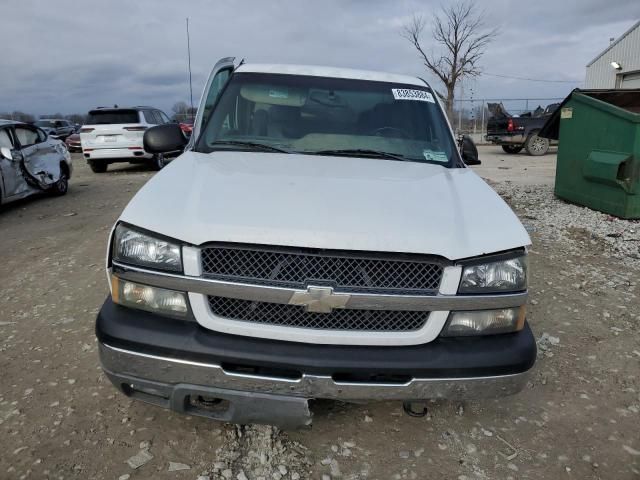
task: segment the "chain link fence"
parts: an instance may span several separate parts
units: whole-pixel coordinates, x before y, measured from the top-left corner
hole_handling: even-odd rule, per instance
[[[471,136],[476,144],[486,143],[485,137],[486,133],[488,120],[491,114],[487,104],[501,103],[506,111],[513,116],[517,116],[540,109],[544,109],[548,105],[562,102],[564,97],[559,98],[492,98],[478,99],[468,98],[455,100],[452,122],[453,131]]]

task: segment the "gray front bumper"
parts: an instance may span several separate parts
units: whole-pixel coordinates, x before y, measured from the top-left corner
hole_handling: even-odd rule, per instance
[[[298,379],[264,377],[227,372],[219,365],[184,360],[141,353],[114,347],[100,342],[99,349],[101,362],[105,372],[114,385],[128,396],[178,411],[235,423],[262,423],[278,425],[284,428],[293,428],[311,424],[311,414],[307,404],[309,399],[331,399],[347,401],[362,401],[389,400],[414,401],[430,399],[475,399],[496,398],[517,393],[523,389],[529,372],[500,376],[461,378],[415,378],[405,383],[383,384],[337,382],[332,377],[306,374]],[[197,401],[200,397],[223,400],[212,406]]]

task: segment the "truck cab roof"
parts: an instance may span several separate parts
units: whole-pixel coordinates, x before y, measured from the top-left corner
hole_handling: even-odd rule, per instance
[[[384,72],[335,67],[308,65],[284,64],[242,64],[235,71],[239,73],[259,73],[282,74],[312,76],[375,81],[414,85],[423,87],[428,84],[420,78],[411,76]]]

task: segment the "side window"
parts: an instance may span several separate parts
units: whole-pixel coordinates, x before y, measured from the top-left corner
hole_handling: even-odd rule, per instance
[[[21,147],[25,147],[33,145],[39,142],[39,138],[38,131],[27,127],[21,126],[16,126],[15,129],[16,136],[19,142]]]
[[[43,130],[39,129],[37,129],[38,140],[37,143],[39,143],[43,142],[47,139],[47,135],[46,134]]]
[[[9,134],[9,130],[7,129],[0,129],[0,148],[7,148],[12,149],[14,148],[13,143]]]
[[[153,112],[154,116],[156,119],[156,123],[159,125],[161,125],[165,123],[164,118],[163,120],[162,116],[158,110],[154,110]]]
[[[158,123],[157,122],[152,110],[144,110],[143,113],[144,113],[144,117],[147,123],[150,124],[154,125]]]
[[[219,94],[225,85],[231,73],[231,68],[227,68],[218,72],[213,79],[205,102],[203,114],[203,126],[207,120],[216,101]]]
[[[157,112],[160,116],[162,120],[162,123],[171,123],[170,119],[169,119],[165,113],[161,111],[157,111]]]

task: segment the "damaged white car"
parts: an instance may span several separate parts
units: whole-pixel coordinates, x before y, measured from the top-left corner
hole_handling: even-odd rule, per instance
[[[0,120],[0,204],[11,202],[34,194],[44,192],[56,195],[64,195],[68,189],[68,183],[73,170],[71,157],[63,142],[46,134],[43,130],[37,127],[19,122],[7,120]]]

